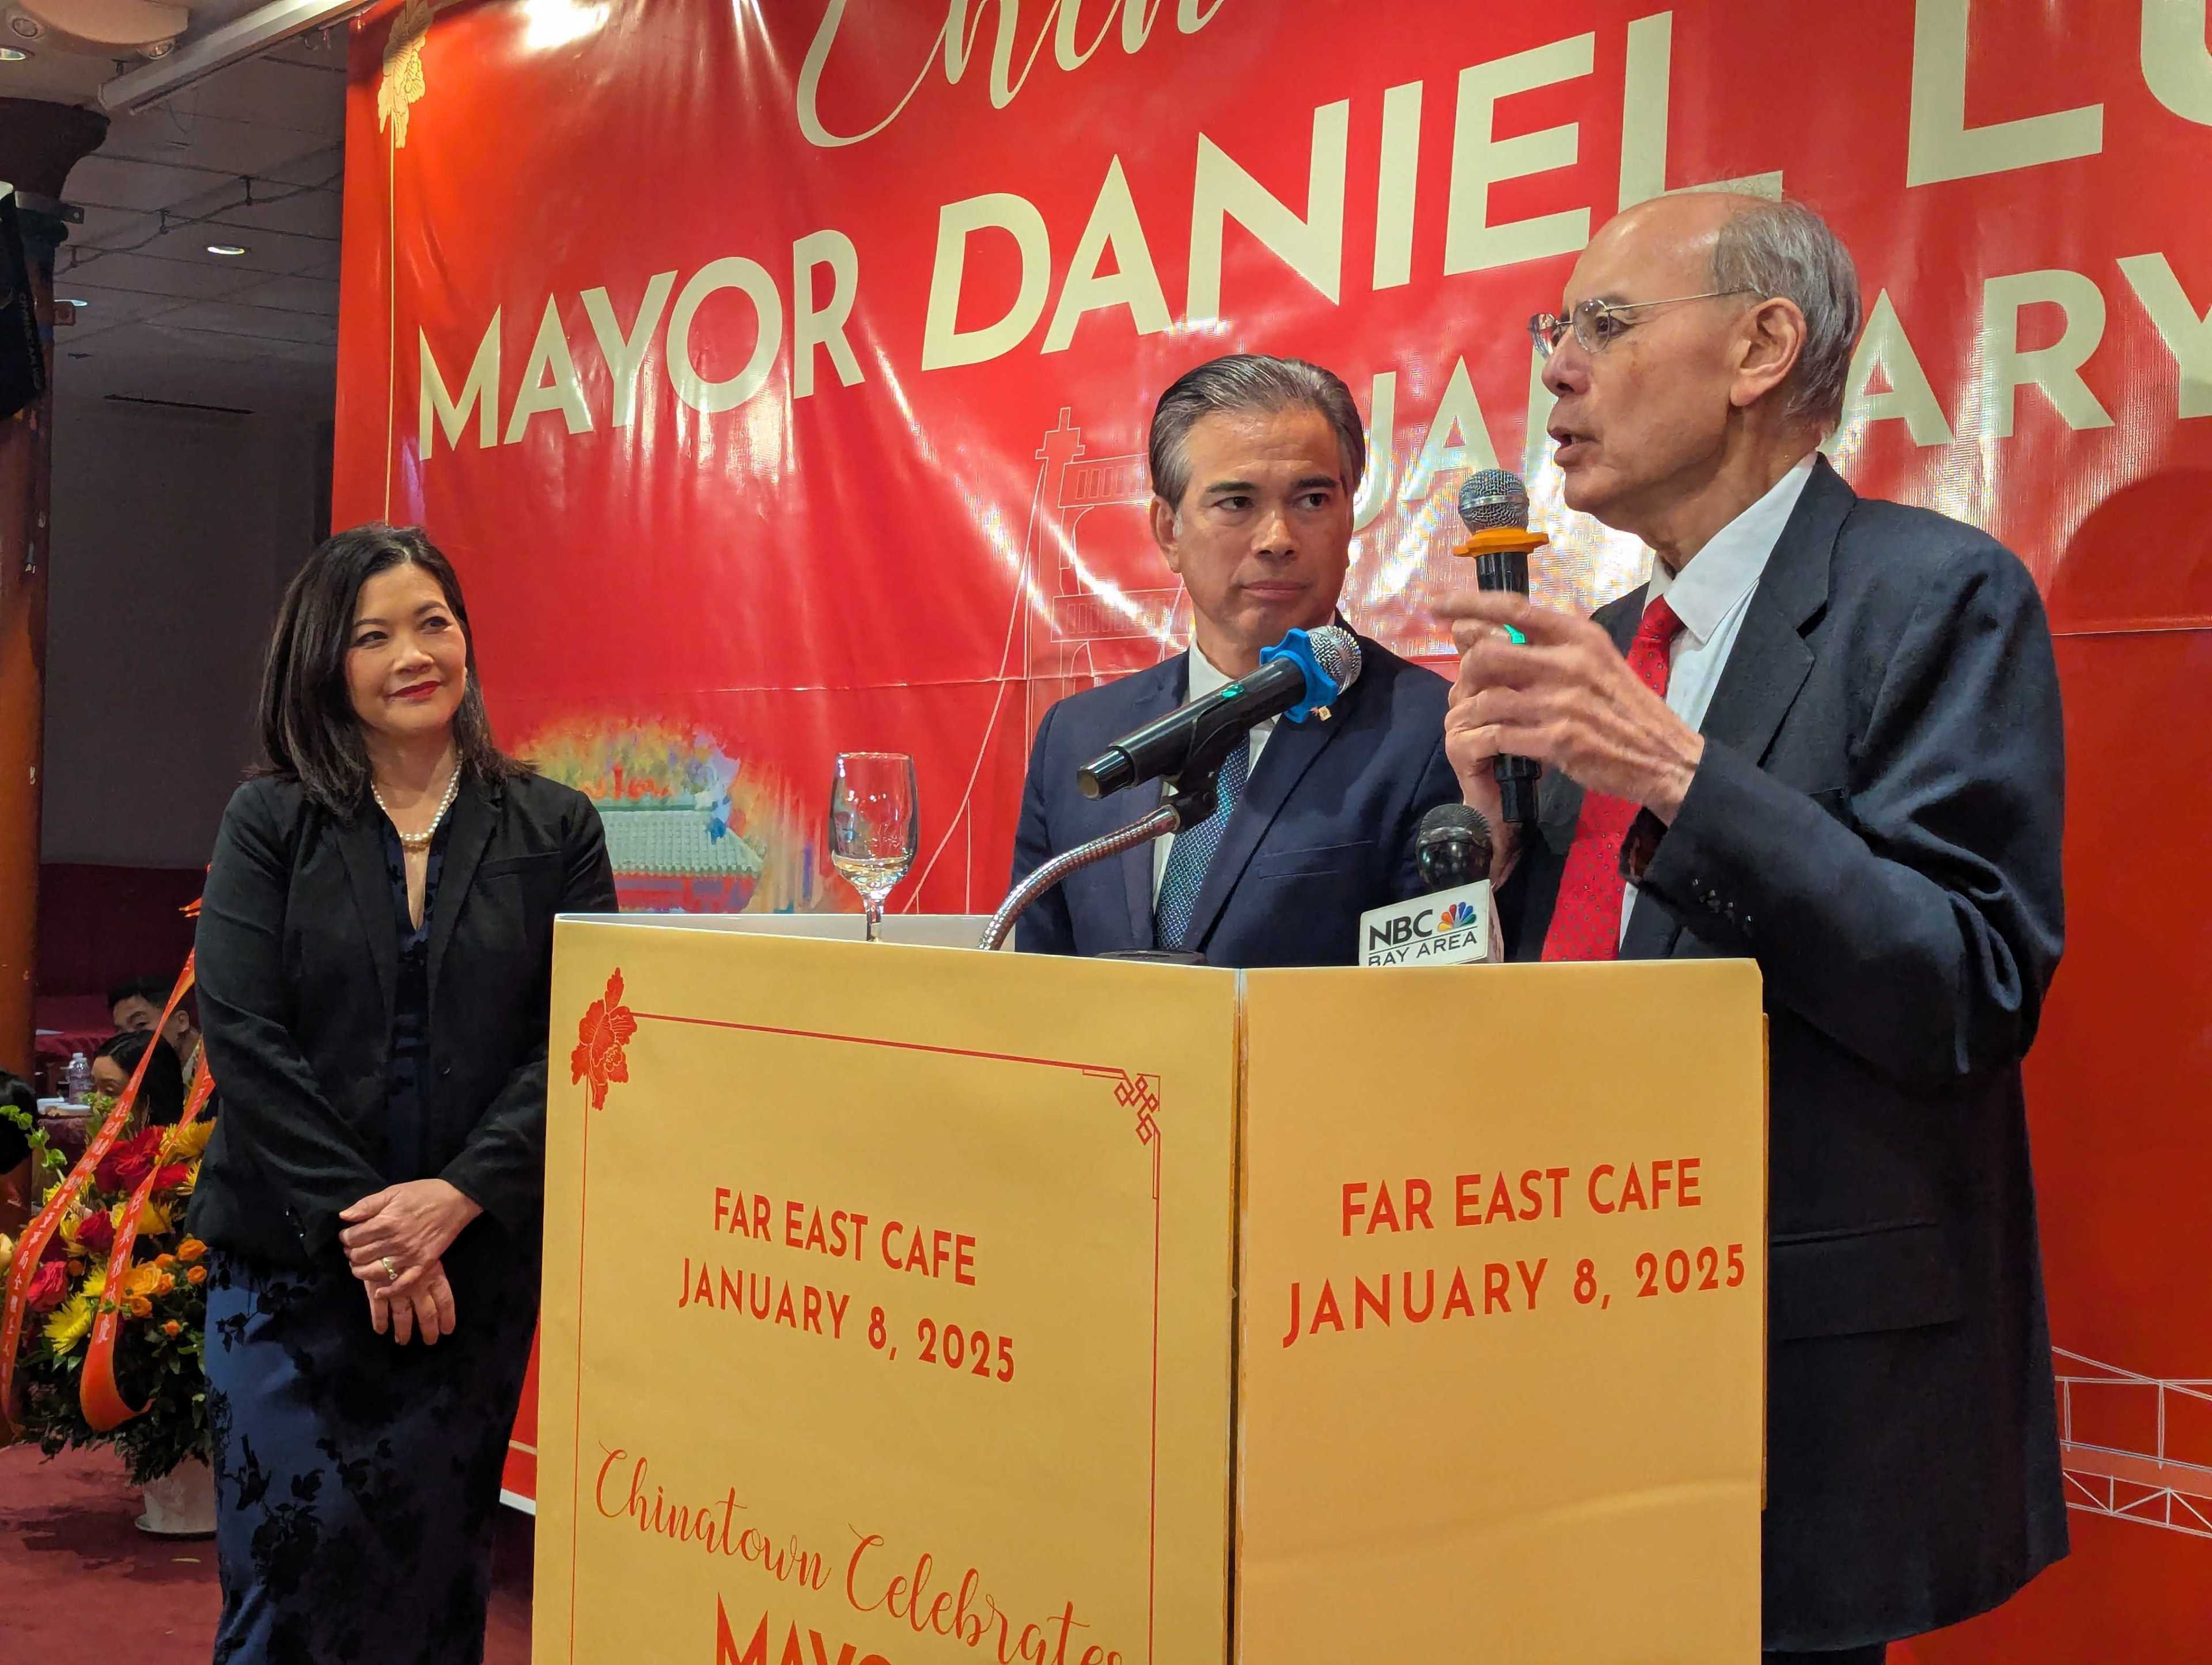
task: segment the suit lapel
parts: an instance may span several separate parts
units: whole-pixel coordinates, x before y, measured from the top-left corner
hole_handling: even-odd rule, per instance
[[[1832,549],[1856,496],[1823,458],[1817,459],[1813,472],[1767,562],[1701,725],[1701,732],[1759,763],[1811,669],[1813,656],[1802,631],[1826,605]]]
[[[382,841],[382,811],[371,805],[356,812],[351,821],[336,825],[336,841],[343,860],[387,1018],[395,998],[398,953],[398,933],[393,895]]]
[[[1769,557],[1699,730],[1759,764],[1809,673],[1814,658],[1802,630],[1826,605],[1831,559],[1835,541],[1856,496],[1822,456],[1816,459],[1813,473]],[[1650,899],[1639,896],[1620,948],[1622,959],[1662,958],[1672,955],[1684,933],[1680,921]]]
[[[431,1010],[435,1012],[441,968],[479,862],[498,820],[495,798],[472,779],[465,781],[449,812],[451,819],[427,950],[428,995]]]
[[[1154,891],[1155,842],[1148,840],[1114,859],[1122,877],[1129,947],[1146,951],[1155,947]],[[1188,679],[1187,653],[1128,678],[1130,702],[1118,732],[1126,733],[1164,716],[1182,702]],[[1156,805],[1147,793],[1132,792],[1103,800],[1097,806],[1097,823],[1085,836],[1097,836],[1138,818]]]
[[[1346,726],[1347,702],[1358,696],[1358,684],[1338,701],[1328,722],[1316,717],[1303,723],[1279,722],[1264,748],[1241,801],[1232,812],[1196,902],[1186,945],[1203,945],[1237,882],[1273,821],[1316,759]]]

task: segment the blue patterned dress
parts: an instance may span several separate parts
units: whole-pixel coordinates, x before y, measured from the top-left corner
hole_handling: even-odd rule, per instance
[[[463,1231],[443,1262],[455,1292],[457,1329],[432,1347],[374,1334],[363,1288],[334,1249],[325,1267],[303,1272],[211,1250],[205,1351],[218,1510],[217,1544],[224,1601],[213,1659],[221,1665],[477,1665],[482,1657],[499,1480],[537,1316],[538,1243],[519,1243],[483,1216]],[[409,920],[403,851],[388,821],[382,829],[400,947],[379,1170],[392,1183],[428,1177],[424,1085],[431,1063],[427,951],[444,857],[445,828],[430,849],[422,925]]]

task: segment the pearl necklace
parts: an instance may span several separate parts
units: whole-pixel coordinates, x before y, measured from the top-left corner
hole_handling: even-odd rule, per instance
[[[393,823],[395,832],[404,850],[416,852],[428,849],[444,817],[457,798],[460,767],[457,763],[428,828],[418,833],[410,833],[398,829],[396,819],[372,780],[371,786],[372,796],[378,806]]]

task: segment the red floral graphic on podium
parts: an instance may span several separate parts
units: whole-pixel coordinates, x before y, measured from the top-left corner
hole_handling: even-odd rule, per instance
[[[579,1024],[579,1042],[571,1056],[572,1083],[590,1081],[592,1109],[602,1109],[611,1084],[629,1080],[624,1048],[637,1030],[637,1020],[629,1009],[621,1004],[623,989],[622,975],[618,968],[611,975],[604,998],[592,1003]]]

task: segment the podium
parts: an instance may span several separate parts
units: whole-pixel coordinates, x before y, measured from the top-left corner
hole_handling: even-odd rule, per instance
[[[1765,1257],[1764,1041],[1757,969],[1747,962],[1249,972],[781,938],[647,916],[559,923],[552,1005],[534,1658],[738,1665],[1205,1665],[1358,1662],[1752,1662],[1758,1656]]]

